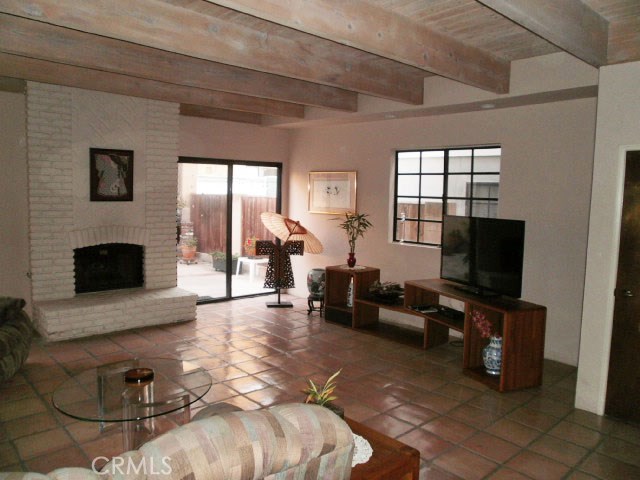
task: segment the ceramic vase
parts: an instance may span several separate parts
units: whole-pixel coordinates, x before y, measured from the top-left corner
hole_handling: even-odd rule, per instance
[[[319,298],[324,297],[325,281],[325,269],[321,268],[314,268],[309,271],[307,275],[307,285],[310,296],[311,295]]]
[[[354,252],[349,252],[347,261],[347,265],[351,268],[352,268],[356,265],[356,261],[355,254]]]
[[[497,336],[491,336],[489,343],[483,350],[482,353],[483,360],[487,374],[494,376],[499,376],[501,372],[502,356],[502,338]]]

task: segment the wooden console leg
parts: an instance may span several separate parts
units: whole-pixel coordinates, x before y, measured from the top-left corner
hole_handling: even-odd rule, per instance
[[[425,317],[424,334],[424,348],[426,349],[447,343],[449,339],[449,329],[448,327],[437,322],[431,321]]]

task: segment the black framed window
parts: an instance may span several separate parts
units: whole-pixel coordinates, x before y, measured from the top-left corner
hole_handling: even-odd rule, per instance
[[[443,214],[496,218],[498,205],[501,153],[501,146],[492,146],[447,148],[442,149],[396,151],[395,176],[393,238],[394,242],[399,242],[437,246],[441,246],[441,231]]]

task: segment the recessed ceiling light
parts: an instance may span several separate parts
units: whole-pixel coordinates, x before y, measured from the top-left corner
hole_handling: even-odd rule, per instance
[[[485,109],[490,109],[495,108],[496,105],[493,103],[485,103],[480,105],[480,108]]]
[[[394,114],[385,114],[384,117],[386,119],[394,119],[398,117]]]

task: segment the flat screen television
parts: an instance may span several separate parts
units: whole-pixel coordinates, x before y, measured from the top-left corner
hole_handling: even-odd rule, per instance
[[[442,232],[441,267],[440,277],[460,284],[462,289],[480,295],[504,295],[515,298],[521,297],[525,227],[525,221],[504,219],[445,215],[443,219]]]

